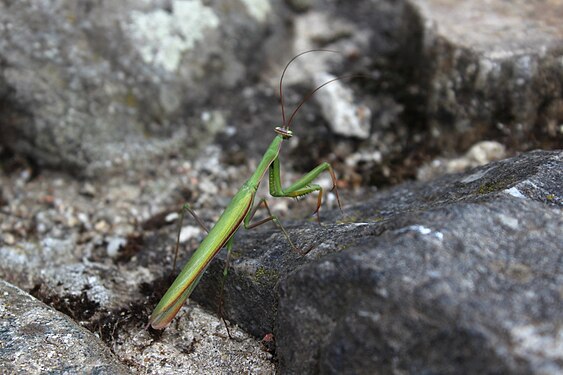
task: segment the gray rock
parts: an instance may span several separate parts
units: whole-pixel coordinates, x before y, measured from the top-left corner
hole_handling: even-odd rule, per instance
[[[561,325],[563,314],[560,287],[563,281],[562,247],[563,239],[563,152],[534,152],[479,168],[465,175],[447,176],[427,184],[395,189],[352,211],[368,219],[372,233],[350,241],[344,250],[297,269],[280,283],[276,334],[281,371],[285,373],[511,373],[555,374],[562,372]]]
[[[236,1],[228,8],[219,4],[205,5],[200,1],[160,1],[143,4],[133,1],[84,5],[71,1],[19,1],[0,3],[0,88],[2,124],[2,144],[17,152],[30,156],[39,164],[73,169],[87,174],[102,170],[121,169],[181,149],[196,152],[218,129],[198,117],[201,112],[194,109],[208,100],[211,95],[234,88],[248,75],[253,75],[260,61],[258,43],[262,41],[271,9],[268,2]]]
[[[487,141],[483,141],[477,143],[470,148],[466,154],[458,158],[448,159],[436,159],[427,165],[420,168],[417,172],[417,179],[423,181],[430,180],[446,173],[459,173],[478,166],[484,165],[490,162],[506,158],[506,150],[505,146],[497,142]]]
[[[356,137],[360,139],[365,139],[369,138],[371,125],[371,112],[369,108],[365,106],[359,106],[354,104],[352,90],[343,86],[341,80],[328,85],[317,93],[316,98],[321,108],[323,114],[335,134],[351,137]],[[318,74],[315,80],[317,87],[337,78],[327,74]]]
[[[7,374],[43,374],[47,373],[68,374],[82,373],[87,374],[131,374],[130,370],[118,361],[105,345],[95,336],[90,332],[79,326],[67,316],[49,307],[18,288],[0,279],[0,315],[1,319],[0,332],[1,341],[0,350],[0,372]]]
[[[420,71],[428,75],[427,99],[426,103],[431,127],[435,133],[445,137],[441,140],[450,146],[460,145],[468,147],[484,134],[510,133],[511,141],[518,144],[530,144],[531,134],[549,144],[549,139],[562,137],[561,129],[556,129],[563,119],[561,109],[563,105],[563,67],[560,63],[563,53],[563,31],[561,6],[554,3],[532,3],[520,0],[514,0],[500,4],[484,1],[438,1],[414,0],[412,2],[420,17],[420,24],[424,26],[421,42]],[[454,143],[447,139],[454,128],[458,138]]]
[[[534,152],[480,167],[465,174],[446,176],[430,182],[406,184],[382,193],[364,195],[354,206],[345,207],[343,216],[337,211],[322,210],[322,224],[283,222],[300,250],[311,250],[304,257],[292,251],[284,236],[276,228],[240,232],[236,240],[225,292],[225,310],[227,318],[258,337],[274,332],[278,339],[278,351],[282,369],[289,372],[313,368],[337,369],[352,358],[341,344],[353,349],[358,335],[346,335],[340,319],[360,327],[379,322],[362,313],[387,301],[394,314],[408,327],[399,332],[419,337],[425,329],[432,335],[436,326],[410,320],[412,310],[422,317],[426,307],[444,322],[444,340],[459,350],[465,343],[452,344],[448,321],[462,322],[454,331],[467,335],[467,368],[483,358],[471,351],[477,345],[507,348],[508,339],[514,340],[503,356],[495,351],[487,363],[508,371],[550,372],[561,356],[554,335],[561,300],[553,290],[561,277],[560,249],[562,192],[561,188],[562,152]],[[152,201],[122,187],[118,190],[111,179],[96,187],[96,200],[116,210],[97,208],[91,195],[81,196],[82,185],[77,181],[57,179],[47,175],[24,186],[1,175],[4,194],[14,212],[24,212],[41,201],[45,190],[56,194],[26,228],[19,217],[3,217],[0,227],[13,238],[0,247],[0,273],[100,335],[121,359],[141,370],[148,364],[155,373],[186,364],[194,347],[205,369],[205,348],[224,348],[238,361],[249,346],[234,350],[219,319],[199,325],[190,307],[165,331],[166,339],[153,337],[143,330],[152,309],[170,283],[171,252],[164,247],[174,244],[174,229],[130,235],[115,259],[107,257],[107,244],[124,229],[122,225]],[[223,252],[210,267],[192,297],[216,312],[225,258]],[[419,368],[448,369],[456,363],[430,363],[411,355],[391,351],[398,370],[417,372]],[[384,350],[409,346],[390,338],[385,325],[368,327],[380,331]],[[451,358],[430,350],[443,347],[439,334],[431,346],[420,343],[430,358]],[[388,369],[369,354],[356,361],[359,367]],[[171,179],[165,178],[144,186],[145,191],[159,191]],[[395,303],[404,301],[411,311],[394,310]],[[304,305],[313,313],[309,318],[300,316]],[[217,357],[216,368],[231,368]],[[193,336],[186,333],[199,326],[203,331]],[[328,317],[326,324],[317,324],[317,316]],[[321,282],[331,276],[331,289]],[[304,352],[308,359],[292,361]],[[342,349],[341,361],[332,354]],[[256,363],[257,368],[268,370],[268,365]],[[467,281],[460,280],[459,274],[467,275]],[[340,261],[349,268],[334,266]],[[363,344],[369,335],[362,331]],[[33,225],[45,227],[33,232]],[[360,315],[368,321],[353,320]],[[535,332],[546,327],[547,334]],[[168,345],[184,349],[168,350]],[[166,350],[154,350],[154,344]],[[357,296],[362,302],[354,305]]]
[[[297,135],[284,150],[299,156],[284,163],[284,177],[295,178],[290,163],[308,170],[322,160],[333,160],[341,183],[350,186],[373,183],[383,176],[387,184],[416,174],[418,166],[438,152],[461,154],[478,140],[498,140],[498,155],[477,147],[462,158],[443,161],[444,167],[418,174],[428,180],[445,171],[460,171],[538,144],[553,147],[561,139],[561,78],[560,27],[552,4],[515,0],[498,5],[487,2],[410,1],[378,2],[287,1],[299,14],[294,23],[295,40],[285,40],[284,4],[265,1],[202,2],[100,3],[87,7],[63,0],[58,3],[21,1],[0,3],[0,113],[3,145],[36,158],[40,164],[93,171],[132,166],[143,160],[159,159],[127,173],[89,182],[89,186],[47,170],[35,179],[30,167],[18,175],[0,172],[0,276],[25,289],[93,331],[132,369],[152,373],[176,371],[240,371],[251,366],[267,374],[272,366],[250,339],[240,346],[226,340],[220,321],[188,305],[162,336],[144,330],[148,315],[170,283],[171,251],[176,233],[165,217],[187,200],[197,206],[206,223],[215,221],[255,159],[261,156],[279,121],[272,85],[247,83],[243,78],[279,76],[280,66],[262,68],[276,60],[278,66],[303,49],[322,47],[341,50],[345,54],[331,59],[311,54],[287,76],[286,103],[290,111],[304,96],[314,75],[368,72],[376,81],[343,82],[333,90],[355,91],[346,100],[317,98],[327,107],[345,107],[340,113],[356,113],[340,133],[363,139],[337,139],[332,132],[344,123],[332,124],[336,116],[324,107],[304,106],[294,126]],[[446,373],[463,372],[554,373],[561,370],[561,248],[561,152],[534,152],[433,181],[405,184],[388,191],[347,198],[344,214],[322,208],[322,224],[283,221],[304,256],[293,252],[277,228],[238,233],[225,291],[224,309],[229,320],[258,337],[276,333],[281,372],[351,372]],[[225,257],[222,251],[206,272],[192,299],[217,312]],[[182,146],[194,153],[218,131],[217,147],[204,147],[195,161],[163,157]],[[392,158],[397,155],[408,171],[396,171]],[[371,109],[372,122],[360,112],[365,104]],[[195,247],[200,240],[196,232],[186,247]],[[264,31],[272,32],[263,48]],[[186,369],[194,356],[199,364]]]
[[[358,1],[342,4],[329,1],[312,1],[309,11],[298,15],[295,22],[295,51],[311,48],[325,48],[343,51],[351,60],[338,63],[346,67],[341,73],[361,72],[373,78],[360,80],[366,95],[355,93],[372,111],[371,136],[358,147],[368,155],[375,149],[382,154],[378,159],[346,160],[366,179],[381,185],[381,173],[386,181],[394,179],[384,169],[391,163],[411,165],[437,152],[463,153],[478,142],[485,140],[502,142],[508,149],[520,150],[561,148],[563,141],[563,67],[560,62],[563,57],[563,23],[557,21],[563,16],[559,4],[548,2],[506,1],[501,4],[485,0],[471,1],[414,0],[398,1]],[[402,155],[397,162],[395,155],[409,153],[409,159]]]
[[[518,372],[550,373],[558,370],[561,355],[557,337],[557,322],[561,320],[560,297],[557,291],[561,276],[560,244],[562,237],[562,152],[534,152],[480,167],[465,174],[446,176],[430,182],[406,184],[375,195],[366,194],[363,203],[345,208],[342,216],[338,211],[322,210],[322,224],[283,222],[299,248],[310,251],[303,257],[293,252],[278,229],[243,231],[237,237],[225,291],[225,310],[227,318],[258,337],[274,332],[277,339],[281,370],[288,372],[310,371],[315,368],[337,372],[347,365],[359,372],[375,368],[409,372],[470,370],[480,361],[489,368]],[[107,257],[107,244],[119,233],[129,199],[119,201],[127,189],[115,189],[111,180],[96,189],[99,201],[120,202],[116,211],[102,211],[90,203],[91,195],[76,197],[82,189],[81,183],[50,178],[5,191],[5,196],[23,206],[26,198],[11,194],[29,194],[32,203],[53,185],[62,189],[52,208],[44,209],[36,224],[45,226],[41,241],[19,240],[21,219],[7,217],[1,224],[18,242],[1,246],[1,276],[21,285],[101,336],[133,368],[162,372],[190,362],[189,355],[195,348],[202,369],[208,368],[204,348],[227,350],[235,361],[240,361],[239,350],[249,353],[248,339],[241,349],[234,349],[218,319],[210,320],[208,315],[197,324],[200,314],[189,307],[165,332],[166,340],[150,336],[143,328],[153,307],[168,285],[171,260],[163,244],[173,244],[173,228],[154,234],[146,233],[141,243],[132,236],[114,260]],[[225,258],[223,252],[207,271],[192,297],[216,312]],[[87,227],[97,228],[88,246],[80,243],[73,215],[89,217],[82,222]],[[269,371],[253,348],[254,367]],[[213,368],[233,368],[217,356]],[[132,199],[130,209],[138,210],[145,202]],[[185,333],[201,326],[203,331],[192,336]],[[451,350],[460,355],[454,358],[443,351]],[[392,357],[392,364],[380,360]],[[155,189],[163,185],[155,180]],[[433,340],[429,345],[424,334]]]

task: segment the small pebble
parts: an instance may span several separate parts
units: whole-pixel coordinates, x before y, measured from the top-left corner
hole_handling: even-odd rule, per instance
[[[5,244],[10,245],[14,245],[15,243],[15,236],[9,233],[5,233],[2,239]]]
[[[94,197],[96,195],[96,191],[95,187],[91,184],[89,183],[85,183],[80,190],[79,193],[82,195],[90,197]]]
[[[106,250],[109,257],[113,258],[117,256],[120,248],[125,245],[127,241],[125,238],[119,237],[115,237],[110,239],[107,245]]]
[[[101,220],[97,222],[96,223],[94,227],[96,231],[101,232],[107,232],[109,228],[109,225],[105,220]]]

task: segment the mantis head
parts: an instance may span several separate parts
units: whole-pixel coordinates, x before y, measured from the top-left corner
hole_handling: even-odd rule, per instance
[[[291,138],[293,136],[293,132],[290,130],[286,128],[282,127],[276,127],[274,130],[276,133],[282,136],[284,140],[287,139]]]

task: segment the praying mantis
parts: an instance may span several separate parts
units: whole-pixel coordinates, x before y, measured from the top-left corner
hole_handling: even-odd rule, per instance
[[[179,228],[187,210],[208,233],[156,307],[150,317],[148,325],[155,329],[163,329],[168,326],[198,284],[205,270],[212,260],[223,247],[227,248],[227,260],[233,245],[233,236],[241,226],[250,229],[270,221],[277,225],[281,230],[293,249],[299,252],[276,216],[271,213],[265,198],[260,200],[252,209],[258,186],[268,171],[269,191],[271,196],[297,198],[318,191],[317,205],[314,212],[319,220],[319,210],[322,202],[323,188],[313,182],[321,173],[328,172],[332,181],[332,189],[335,193],[338,206],[342,207],[336,186],[336,176],[330,164],[326,162],[320,164],[287,188],[283,188],[281,183],[279,154],[283,142],[291,138],[293,133],[290,129],[294,117],[304,103],[318,90],[332,82],[344,78],[340,77],[329,80],[316,88],[303,98],[286,122],[284,107],[282,86],[285,73],[292,62],[302,55],[313,52],[337,52],[330,50],[309,50],[301,53],[292,58],[285,67],[281,75],[279,87],[282,116],[282,125],[274,128],[275,136],[258,165],[255,171],[234,196],[214,226],[209,231],[188,204],[183,205]],[[263,205],[267,211],[269,216],[255,223],[250,223],[258,208]],[[179,231],[176,246],[177,252],[179,241]]]

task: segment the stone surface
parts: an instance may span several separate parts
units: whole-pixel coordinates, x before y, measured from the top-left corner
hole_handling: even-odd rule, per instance
[[[343,55],[312,54],[294,64],[286,77],[286,109],[289,113],[320,77],[359,73],[364,78],[339,82],[314,98],[321,104],[303,109],[293,125],[304,135],[293,153],[301,153],[300,168],[308,169],[334,152],[346,179],[386,186],[416,175],[415,167],[442,152],[461,154],[480,141],[498,141],[510,150],[549,149],[563,144],[562,50],[558,2],[513,0],[499,4],[484,1],[417,0],[388,2],[357,1],[351,6],[321,0],[287,4],[300,12],[294,14],[281,3],[262,0],[235,1],[226,8],[219,2],[157,1],[147,5],[129,1],[85,7],[63,0],[55,2],[14,2],[1,4],[0,86],[3,144],[12,150],[32,158],[37,163],[86,173],[146,166],[171,154],[192,157],[219,132],[219,143],[238,158],[261,153],[269,140],[248,144],[247,138],[281,121],[274,96],[280,71],[291,57],[307,49],[323,48],[341,51]],[[351,92],[355,94],[341,100],[330,98],[330,92]],[[399,165],[404,169],[391,174],[388,165]],[[38,30],[27,25],[50,25]],[[295,96],[293,83],[303,92]]]
[[[74,373],[84,368],[88,371],[114,374],[132,371],[150,374],[167,374],[174,372],[189,374],[214,373],[237,373],[248,371],[258,374],[270,374],[275,371],[270,354],[263,351],[259,343],[238,327],[230,326],[230,333],[234,338],[229,338],[224,325],[220,318],[205,311],[192,303],[185,307],[171,326],[163,334],[145,329],[150,311],[155,306],[156,300],[146,298],[155,291],[146,290],[151,285],[156,286],[158,293],[168,286],[168,279],[152,281],[149,269],[141,267],[137,270],[120,269],[115,266],[92,263],[56,264],[49,262],[41,267],[32,263],[19,270],[9,268],[13,265],[17,250],[3,245],[0,249],[5,262],[0,269],[2,276],[11,278],[25,286],[25,281],[15,275],[22,273],[38,273],[34,280],[37,284],[30,292],[62,312],[56,311],[18,289],[19,293],[41,305],[41,309],[23,305],[14,310],[15,303],[9,298],[12,294],[0,294],[0,314],[5,322],[2,332],[8,335],[1,340],[7,344],[0,348],[0,362],[5,362],[9,373],[42,373],[50,369]],[[64,333],[65,344],[77,346],[64,357],[65,347],[57,347],[59,331],[52,333],[43,327],[61,326],[58,330]],[[52,354],[39,344],[51,339],[54,348],[60,349],[60,353]],[[38,363],[33,359],[42,355],[52,358],[52,362]],[[26,332],[27,326],[35,327],[34,331],[29,331],[29,337],[19,335],[18,332]],[[14,354],[20,358],[20,362],[13,362]],[[113,370],[112,361],[121,371]],[[34,250],[48,252],[49,248]],[[20,342],[27,342],[29,346],[25,347]],[[84,353],[86,345],[91,351]],[[96,333],[103,341],[94,336],[92,332]],[[36,259],[29,254],[29,261]],[[20,315],[24,316],[19,320],[14,318]],[[110,361],[103,357],[110,355]],[[38,344],[30,344],[34,339]],[[20,355],[24,351],[28,356]],[[41,329],[36,327],[38,321]],[[109,347],[115,355],[110,354]]]
[[[254,75],[260,60],[256,59],[271,9],[266,0],[234,1],[228,8],[217,4],[206,5],[200,1],[159,1],[147,3],[124,1],[113,3],[78,4],[73,1],[55,1],[24,1],[0,3],[0,111],[3,144],[16,152],[30,156],[39,164],[91,174],[97,171],[121,169],[159,158],[168,153],[192,149],[192,155],[218,130],[213,124],[200,119],[201,110],[194,110],[219,90],[228,90],[238,86],[242,80]]]
[[[108,374],[131,374],[130,370],[118,360],[102,342],[95,335],[83,328],[76,325],[74,321],[67,316],[49,307],[18,288],[0,279],[0,361],[1,373],[6,374],[85,373]]]
[[[563,147],[563,26],[558,20],[563,17],[561,1],[536,1],[513,0],[500,3],[483,0],[468,0],[356,1],[350,6],[330,1],[316,0],[309,3],[309,11],[298,15],[295,20],[295,52],[312,48],[326,48],[342,51],[351,59],[337,63],[332,62],[332,66],[345,66],[343,73],[361,73],[371,78],[358,79],[365,95],[356,92],[357,101],[370,108],[373,121],[369,138],[355,147],[367,156],[377,149],[379,157],[346,160],[362,177],[380,186],[387,181],[400,178],[398,173],[390,174],[386,165],[420,165],[439,150],[451,157],[465,152],[480,141],[497,141],[510,150],[550,149]],[[319,56],[309,71],[326,65]],[[328,148],[334,150],[343,144],[340,140]],[[315,128],[316,133],[327,139],[320,128]],[[315,148],[313,141],[304,148]]]
[[[556,374],[562,372],[563,344],[561,340],[563,263],[561,259],[563,238],[563,152],[534,152],[472,170],[466,174],[446,176],[429,183],[399,187],[345,212],[346,216],[365,219],[364,234],[348,240],[343,250],[297,269],[281,282],[275,330],[281,369],[285,373],[425,373],[521,373]]]
[[[563,121],[563,64],[563,25],[559,21],[563,16],[563,8],[560,1],[547,1],[533,2],[514,0],[506,2],[472,1],[414,0],[413,4],[420,13],[421,22],[425,27],[421,42],[423,47],[421,68],[426,70],[429,85],[427,103],[430,116],[430,126],[434,127],[434,132],[449,136],[453,128],[462,138],[457,143],[466,147],[486,131],[490,134],[510,132],[510,142],[530,143],[530,136],[561,141],[563,137],[560,125]]]
[[[335,212],[325,213],[322,228],[313,223],[286,226],[300,248],[312,248],[305,258],[294,253],[279,231],[242,232],[237,239],[225,293],[225,308],[228,317],[258,337],[275,332],[282,371],[287,373],[328,372],[371,373],[374,368],[387,372],[442,372],[447,373],[495,371],[514,373],[558,373],[563,356],[559,326],[562,318],[560,286],[562,274],[561,249],[563,238],[563,154],[559,152],[532,152],[518,157],[489,164],[464,174],[450,175],[426,183],[408,184],[374,196],[361,204],[346,208],[342,218]],[[224,257],[220,256],[205,275],[192,298],[216,310]]]
[[[178,209],[188,201],[208,225],[215,222],[240,185],[252,173],[281,120],[276,97],[279,76],[286,62],[298,53],[311,48],[335,49],[343,53],[307,53],[286,71],[284,91],[286,119],[314,87],[330,77],[359,72],[363,77],[339,81],[304,104],[291,125],[296,135],[284,145],[281,156],[284,187],[326,160],[333,164],[345,211],[340,215],[328,174],[316,180],[326,189],[319,226],[311,216],[317,197],[306,197],[304,202],[272,198],[269,203],[305,256],[293,252],[285,238],[272,224],[237,235],[225,292],[224,307],[228,320],[263,340],[264,348],[273,352],[277,340],[281,371],[290,372],[396,372],[401,373],[482,371],[553,373],[561,368],[560,312],[561,257],[556,245],[561,242],[561,152],[535,152],[488,164],[533,148],[562,148],[561,40],[558,1],[451,1],[437,0],[332,2],[323,0],[272,2],[263,0],[130,2],[85,4],[63,1],[0,2],[0,276],[65,314],[94,333],[133,371],[150,373],[189,372],[273,372],[275,357],[262,351],[259,343],[231,325],[236,340],[228,340],[220,319],[189,303],[163,334],[144,330],[149,314],[170,283]],[[217,313],[225,256],[222,251],[207,271],[192,298]],[[187,217],[181,236],[181,248],[195,249],[205,234]],[[103,178],[76,180],[67,172],[84,168],[87,175],[100,170]],[[467,173],[439,177],[444,173],[485,165]],[[416,177],[424,181],[376,191]],[[257,197],[267,196],[266,180]],[[181,251],[181,264],[191,254]],[[216,134],[214,145],[204,146]]]
[[[562,232],[561,152],[535,152],[486,165],[464,174],[445,176],[429,182],[410,183],[378,194],[364,193],[361,203],[346,206],[342,215],[336,210],[321,210],[323,224],[283,221],[298,248],[310,251],[303,257],[293,251],[281,233],[272,227],[238,233],[224,293],[226,317],[257,337],[276,336],[281,367],[286,372],[305,372],[312,366],[337,371],[354,359],[353,369],[394,368],[368,353],[359,360],[346,350],[362,351],[354,345],[375,340],[386,346],[365,347],[382,350],[396,359],[393,365],[399,370],[415,372],[421,369],[460,370],[449,362],[425,362],[423,358],[447,358],[430,350],[451,347],[461,351],[458,366],[469,368],[478,360],[507,371],[553,372],[561,359],[556,322],[561,319],[556,285],[561,277],[560,247]],[[40,210],[34,221],[3,215],[0,275],[28,290],[99,335],[132,370],[161,373],[184,367],[193,370],[256,368],[259,373],[272,372],[272,365],[253,339],[244,338],[241,347],[233,347],[234,341],[227,338],[220,319],[204,314],[189,304],[162,336],[143,331],[150,312],[169,284],[174,228],[165,222],[170,215],[153,215],[144,211],[157,193],[171,199],[161,186],[170,178],[153,176],[150,183],[131,180],[125,186],[120,178],[109,179],[102,185],[88,186],[63,176],[56,178],[47,174],[24,185],[25,174],[9,179],[2,175],[3,198],[10,203],[6,208],[17,215],[30,215],[29,207]],[[427,309],[447,323],[462,322],[461,326],[444,325],[432,345],[421,339],[419,348],[428,352],[403,356],[400,342],[386,330],[388,324],[406,324],[405,337],[422,336],[426,330],[433,335],[440,326],[411,320],[424,315]],[[192,298],[216,312],[225,257],[222,252],[209,268]],[[512,351],[492,353],[488,359],[471,350],[496,343],[502,350],[510,340]],[[203,175],[200,168],[214,169],[214,157],[205,156],[200,166],[185,174],[188,179]],[[388,306],[393,318],[379,320],[362,311]],[[217,191],[219,202],[214,195],[204,198],[219,207],[227,201],[233,191]],[[127,222],[139,215],[148,215],[139,233]],[[125,233],[130,233],[114,259],[108,256]],[[115,211],[97,208],[95,201],[115,207]],[[200,240],[197,234],[187,241],[193,249]],[[135,186],[142,186],[148,197],[138,197]],[[343,324],[317,324],[318,317]],[[229,360],[204,353],[229,353]],[[317,312],[297,320],[293,319],[305,311]],[[464,341],[451,343],[459,334],[468,336]],[[350,335],[353,327],[370,330]],[[200,180],[202,190],[214,180]],[[412,310],[398,310],[403,300]],[[230,327],[235,337],[244,337],[242,332]],[[458,320],[458,311],[464,311],[466,320]],[[459,274],[467,275],[467,282],[461,282]],[[343,197],[344,203],[360,201]],[[307,360],[295,359],[307,352]],[[226,173],[240,174],[235,168]]]
[[[235,339],[229,339],[221,318],[190,303],[163,334],[145,330],[149,315],[171,281],[175,226],[173,217],[182,200],[181,190],[196,178],[201,187],[225,186],[223,181],[241,173],[232,169],[221,169],[215,152],[201,154],[201,160],[191,165],[182,161],[158,165],[148,179],[144,174],[117,175],[104,180],[78,181],[67,175],[44,171],[39,178],[31,179],[25,169],[11,175],[0,173],[1,200],[0,215],[0,277],[13,283],[70,317],[75,325],[83,326],[100,337],[122,363],[135,372],[152,374],[187,373],[240,373],[246,371],[259,374],[270,374],[275,372],[271,354],[263,351],[260,342],[232,325],[230,330]],[[228,196],[234,193],[226,186],[221,192],[210,189],[195,193],[193,202],[199,201],[215,213],[223,203],[222,194]],[[192,248],[201,238],[201,234],[186,243]],[[182,170],[184,175],[180,180],[176,174]]]
[[[188,302],[172,325],[162,332],[147,331],[144,326],[140,326],[125,330],[118,327],[119,335],[113,343],[112,347],[120,360],[138,373],[159,374],[167,375],[172,373],[185,374],[231,374],[245,373],[267,375],[275,373],[275,365],[271,354],[266,352],[256,339],[251,337],[239,328],[231,326],[229,332],[233,338],[229,337],[223,323],[217,316],[205,311],[192,302]]]
[[[500,160],[506,157],[506,150],[505,146],[497,142],[489,141],[482,141],[472,146],[464,156],[458,158],[448,159],[436,159],[427,165],[422,166],[417,173],[417,180],[427,181],[437,177],[446,173],[457,173],[462,172],[468,169],[483,165],[493,161]]]

